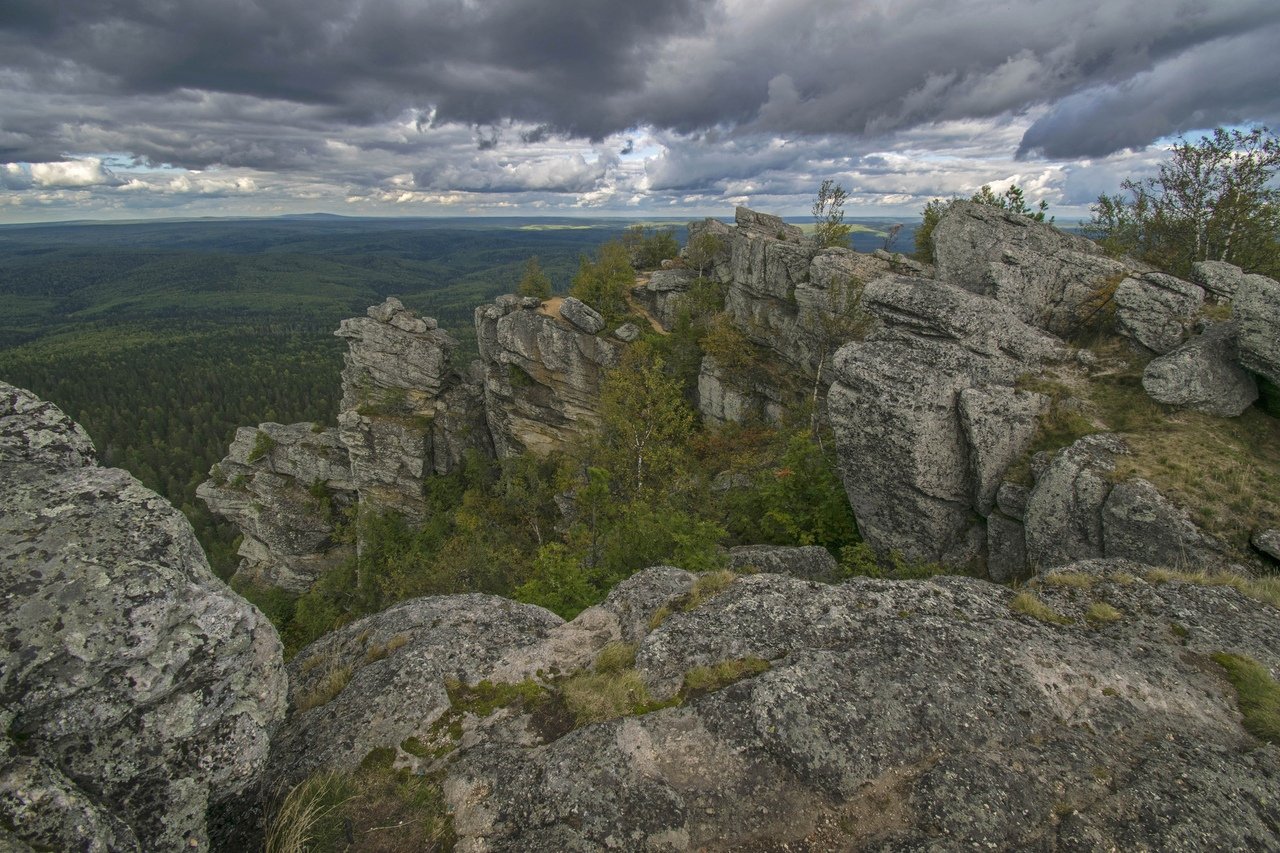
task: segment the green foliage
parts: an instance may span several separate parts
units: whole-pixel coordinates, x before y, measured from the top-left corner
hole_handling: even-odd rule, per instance
[[[703,351],[714,359],[722,374],[729,382],[741,388],[751,388],[759,380],[762,367],[761,354],[757,348],[726,314],[718,314],[707,324],[706,331],[700,342]]]
[[[566,545],[559,543],[550,543],[540,548],[534,562],[533,575],[527,582],[514,590],[514,596],[517,600],[543,607],[566,619],[571,619],[583,610],[601,600],[602,596],[596,586],[592,584],[580,559],[574,556]]]
[[[835,552],[858,541],[856,525],[846,492],[834,468],[834,454],[823,451],[807,430],[792,432],[785,440],[785,449],[775,465],[761,471],[756,477],[753,488],[732,493],[727,498],[729,514],[728,528],[736,537],[781,545],[821,545]]]
[[[635,270],[631,265],[628,250],[621,242],[610,242],[599,247],[594,262],[584,255],[580,257],[578,273],[574,276],[569,294],[592,307],[604,316],[608,325],[613,325],[626,315],[628,308],[626,299],[630,289],[635,283]]]
[[[633,225],[623,233],[622,242],[628,253],[631,264],[635,269],[650,270],[659,268],[664,260],[675,258],[679,252],[679,245],[675,237],[674,229],[670,227],[655,227],[643,225]]]
[[[848,193],[842,186],[831,179],[822,182],[811,208],[816,225],[814,235],[815,241],[822,247],[849,247],[849,235],[853,227],[844,222],[844,206],[848,198]]]
[[[517,683],[494,682],[484,680],[474,685],[467,685],[455,679],[447,679],[445,683],[446,691],[453,709],[485,719],[499,709],[515,706],[531,707],[545,698],[545,690],[530,678]]]
[[[932,235],[942,215],[950,207],[950,202],[942,199],[933,199],[927,202],[922,212],[922,220],[914,235],[915,258],[924,263],[931,264],[935,263],[935,259]]]
[[[686,698],[690,698],[714,692],[739,681],[759,674],[769,670],[771,666],[769,661],[756,657],[747,657],[722,662],[708,666],[695,667],[684,674],[682,685],[682,692]]]
[[[1213,654],[1214,661],[1225,670],[1228,679],[1236,690],[1238,703],[1246,730],[1260,740],[1280,746],[1280,685],[1270,674],[1269,670],[1250,657],[1224,652]]]
[[[549,299],[552,294],[552,283],[550,278],[542,269],[538,256],[534,254],[526,261],[517,290],[518,295],[525,297],[534,297],[544,300]]]
[[[276,447],[277,443],[275,439],[263,430],[259,429],[255,436],[255,441],[253,446],[246,458],[247,462],[252,463],[262,459]]]
[[[1111,252],[1133,254],[1176,275],[1188,276],[1195,261],[1222,260],[1251,271],[1274,277],[1280,274],[1280,191],[1274,180],[1280,169],[1280,140],[1264,126],[1248,131],[1218,129],[1194,143],[1182,139],[1172,147],[1168,161],[1160,165],[1157,177],[1122,182],[1126,195],[1100,196],[1085,231]]]
[[[701,231],[689,240],[685,253],[685,259],[688,266],[697,271],[701,280],[725,249],[723,240],[717,235],[709,231]]]

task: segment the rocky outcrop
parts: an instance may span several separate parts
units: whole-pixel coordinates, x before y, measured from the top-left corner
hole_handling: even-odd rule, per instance
[[[352,703],[326,716],[329,762],[351,767],[373,743],[395,750],[396,765],[439,773],[460,851],[866,849],[1037,849],[1054,845],[1085,849],[1265,849],[1279,845],[1272,794],[1280,750],[1255,742],[1242,728],[1234,696],[1211,654],[1245,654],[1275,672],[1280,665],[1280,634],[1273,609],[1228,587],[1147,582],[1142,565],[1110,561],[1067,566],[1075,580],[1033,589],[1056,623],[1021,613],[1017,592],[964,577],[902,582],[859,579],[834,587],[766,573],[740,579],[693,610],[674,606],[693,578],[665,567],[637,574],[606,603],[561,626],[517,607],[496,623],[504,659],[468,641],[474,596],[410,602],[442,622],[441,629],[414,635],[402,612],[369,619],[313,653],[340,652],[356,666],[368,656],[358,637],[380,643],[403,634],[407,642],[380,661],[355,670],[344,694],[369,670],[359,696],[400,718],[405,695],[414,724],[367,736],[371,716]],[[583,672],[624,622],[636,647],[633,677],[648,689],[650,707],[587,726],[554,715],[562,682],[545,674]],[[485,677],[513,684],[529,675],[539,696],[492,707],[450,706],[439,673],[417,662],[444,658],[457,644],[455,671],[472,684]],[[718,667],[730,674],[699,690],[681,689],[698,667]],[[409,730],[434,739],[403,749]],[[650,616],[665,604],[671,613],[659,622]],[[1103,603],[1111,622],[1090,616]],[[436,703],[434,732],[424,708]]]
[[[1255,532],[1251,539],[1251,544],[1260,551],[1275,560],[1280,562],[1280,528],[1270,528]]]
[[[460,465],[462,452],[469,446],[484,450],[489,442],[472,393],[457,390],[465,382],[452,368],[449,357],[457,344],[433,319],[419,317],[393,297],[368,310],[368,316],[343,320],[335,334],[348,341],[343,378],[343,397],[338,420],[341,439],[350,457],[352,480],[362,500],[384,512],[395,512],[411,520],[421,520],[425,507],[422,496],[423,478],[432,473],[446,473]],[[464,422],[468,428],[450,430],[442,441],[437,441],[437,420]]]
[[[1252,376],[1239,366],[1236,323],[1223,323],[1211,327],[1202,334],[1165,355],[1151,361],[1144,370],[1141,384],[1148,395],[1160,403],[1191,409],[1220,417],[1235,417],[1245,411],[1258,397],[1257,385]]]
[[[213,512],[237,525],[243,537],[238,553],[242,560],[237,572],[237,580],[263,586],[276,586],[295,592],[304,592],[318,577],[352,555],[350,546],[336,542],[336,532],[345,512],[357,499],[346,448],[337,431],[308,424],[283,425],[268,422],[256,428],[239,428],[225,458],[214,467],[213,478],[201,484],[196,493]]]
[[[839,566],[828,550],[818,546],[805,546],[801,547],[762,545],[747,545],[730,548],[728,556],[730,569],[739,572],[777,574],[787,575],[803,579],[824,582],[833,582],[839,578]]]
[[[1015,315],[1025,323],[1060,334],[1070,333],[1092,309],[1092,302],[1108,284],[1132,272],[1127,264],[1105,257],[1098,246],[1086,238],[1061,232],[1053,227],[991,205],[962,201],[953,202],[937,223],[933,235],[937,279],[992,298],[1010,307]]]
[[[1117,458],[1129,452],[1121,439],[1111,433],[1086,436],[1056,454],[1038,478],[1028,498],[1024,517],[1027,561],[1032,568],[1043,571],[1082,559],[1108,557],[1124,558],[1152,566],[1183,569],[1223,568],[1227,563],[1226,548],[1200,531],[1181,508],[1177,507],[1147,481],[1136,477],[1116,483]]]
[[[985,561],[986,533],[980,515],[989,511],[1005,469],[1025,452],[1036,430],[1035,416],[1046,403],[1040,396],[1013,388],[1020,375],[1069,356],[1059,341],[1019,321],[1006,305],[940,282],[889,276],[866,285],[862,305],[882,323],[864,342],[848,344],[838,352],[827,406],[844,470],[845,485],[864,539],[882,554],[895,549],[910,560],[958,565]]]
[[[713,357],[707,356],[702,359],[698,378],[699,410],[706,422],[713,424],[759,422],[775,424],[781,423],[787,409],[785,399],[779,391],[765,383],[755,382],[748,383],[728,376]]]
[[[600,386],[606,372],[617,364],[626,345],[618,340],[590,333],[563,316],[563,305],[559,312],[541,310],[540,301],[503,297],[476,310],[476,322],[480,354],[484,367],[485,406],[495,451],[501,457],[528,451],[543,454],[562,448],[595,428],[599,422]]]
[[[1241,364],[1246,368],[1280,386],[1280,283],[1259,275],[1242,276],[1233,304],[1234,316],[1239,324],[1238,340]]]
[[[670,330],[675,326],[680,301],[689,291],[699,279],[697,272],[687,269],[667,269],[654,271],[646,277],[642,275],[644,283],[633,289],[632,293],[649,314],[656,319],[665,330]],[[713,268],[714,261],[708,266]]]
[[[1244,274],[1238,267],[1221,261],[1202,261],[1193,264],[1192,280],[1201,286],[1217,303],[1230,302],[1234,297]]]
[[[7,661],[0,675],[0,822],[7,836],[39,850],[207,850],[206,812],[253,784],[266,759],[269,732],[284,712],[285,684],[279,638],[264,617],[214,577],[189,524],[179,512],[123,471],[98,467],[88,436],[56,408],[13,386],[0,384],[0,591],[0,621]]]
[[[1117,324],[1120,331],[1151,351],[1160,354],[1168,353],[1184,342],[1193,332],[1195,321],[1204,302],[1204,291],[1198,286],[1161,273],[1148,273],[1138,277],[1125,278],[1116,289],[1114,296]]]

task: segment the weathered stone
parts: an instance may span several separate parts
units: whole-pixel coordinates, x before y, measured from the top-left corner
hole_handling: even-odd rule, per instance
[[[1142,385],[1147,394],[1160,403],[1194,410],[1220,417],[1235,417],[1245,411],[1259,396],[1254,378],[1239,366],[1239,355],[1236,339],[1236,324],[1232,322],[1216,325],[1169,353],[1150,362],[1143,372]]]
[[[502,458],[529,450],[541,454],[562,448],[582,435],[595,429],[599,422],[600,384],[607,370],[617,365],[625,344],[618,340],[591,334],[541,311],[507,310],[499,303],[476,309],[477,335],[481,358],[485,365],[485,410],[495,453]]]
[[[597,311],[574,297],[566,297],[560,307],[560,316],[581,331],[593,335],[603,330],[605,323],[604,319]]]
[[[714,248],[701,271],[705,275],[720,281],[728,281],[730,277],[731,246],[735,229],[722,221],[712,218],[691,222],[688,226],[688,236],[689,242],[680,253],[691,265],[698,260],[691,256],[690,247],[700,245],[699,240],[704,235],[709,235],[714,240],[710,245]]]
[[[787,575],[807,580],[833,582],[839,578],[839,566],[828,550],[819,546],[798,547],[763,545],[735,546],[729,550],[729,565],[732,570]]]
[[[1280,561],[1280,529],[1275,528],[1256,531],[1251,538],[1251,543],[1254,547],[1276,560]]]
[[[1160,273],[1147,273],[1138,278],[1126,277],[1115,290],[1116,318],[1120,331],[1157,354],[1165,354],[1182,344],[1192,333],[1193,326],[1204,301],[1204,291],[1198,286]]]
[[[631,291],[648,312],[667,330],[674,327],[678,306],[689,290],[698,279],[696,272],[686,269],[657,270],[649,275],[642,286],[638,286]]]
[[[980,514],[987,515],[995,505],[997,492],[1008,469],[1025,455],[1038,430],[1039,418],[1048,411],[1048,399],[1040,394],[999,386],[989,386],[983,389],[967,388],[961,391],[958,398],[960,424],[967,445],[971,481],[973,485],[973,505]]]
[[[1274,384],[1280,385],[1280,283],[1259,275],[1248,275],[1243,277],[1233,303],[1233,315],[1239,322],[1238,341],[1241,365],[1247,369],[1264,377]]]
[[[786,408],[773,390],[764,386],[754,386],[748,389],[740,388],[726,376],[712,356],[705,356],[702,361],[698,378],[699,409],[704,419],[713,423],[743,423],[755,420],[775,424],[781,423]]]
[[[1035,427],[1033,414],[1043,403],[1037,396],[1017,393],[1011,387],[1020,375],[1069,354],[1061,342],[1019,321],[1008,308],[990,299],[934,281],[887,276],[866,285],[862,304],[883,323],[866,341],[845,346],[836,354],[833,385],[828,396],[829,416],[844,465],[844,481],[863,537],[881,554],[896,550],[911,560],[961,565],[983,560],[987,536],[977,510],[988,511],[1005,468],[1022,452]],[[972,388],[966,414],[962,416],[961,394]],[[1012,406],[1008,422],[1001,421],[1000,408]]]
[[[1234,297],[1244,274],[1241,269],[1231,264],[1219,261],[1202,261],[1193,264],[1192,280],[1201,286],[1219,302],[1230,302]]]
[[[1094,242],[987,204],[959,201],[950,205],[933,230],[936,278],[990,297],[1011,307],[1023,322],[1061,334],[1070,332],[1088,311],[1085,307],[1108,282],[1131,271],[1125,264],[1105,257]]]
[[[961,577],[911,583],[858,579],[833,587],[768,574],[743,578],[692,612],[676,612],[641,640],[635,666],[655,698],[672,695],[691,669],[754,656],[772,662],[769,670],[667,709],[581,727],[555,738],[540,736],[532,723],[499,710],[487,723],[495,734],[463,746],[445,772],[444,786],[461,849],[544,851],[615,849],[929,849],[941,847],[1031,850],[1066,832],[1080,849],[1160,849],[1269,848],[1279,843],[1271,797],[1280,754],[1249,739],[1220,673],[1203,659],[1220,650],[1249,655],[1272,669],[1280,663],[1280,633],[1268,607],[1229,588],[1146,583],[1131,562],[1070,565],[1095,579],[1089,590],[1047,586],[1036,593],[1071,624],[1053,625],[1012,611],[1012,590]],[[1124,615],[1109,626],[1091,627],[1084,614],[1093,601],[1108,601]],[[1184,638],[1169,631],[1170,622],[1192,627]],[[1062,725],[1062,719],[1088,719],[1089,726]]]
[[[623,324],[613,331],[613,335],[620,340],[627,343],[633,342],[640,336],[641,330],[635,324],[627,322]]]
[[[1005,482],[999,486],[996,497],[996,505],[1000,512],[1013,519],[1021,520],[1024,516],[1031,489],[1027,486],[1017,483]]]
[[[284,425],[269,423],[238,429],[226,457],[211,470],[211,479],[198,486],[197,493],[211,511],[236,525],[244,536],[238,552],[242,559],[237,574],[239,580],[303,593],[319,577],[351,555],[351,548],[334,540],[338,522],[356,499],[347,452],[335,429],[317,430],[311,423]]]
[[[214,576],[188,522],[178,511],[123,471],[97,467],[85,433],[55,408],[24,391],[0,383],[0,589],[0,625],[7,655],[0,679],[0,719],[6,724],[0,752],[0,824],[34,849],[207,850],[206,810],[253,784],[266,758],[268,733],[283,714],[285,685],[279,638],[264,617]]]
[[[735,210],[735,222],[739,230],[753,236],[761,236],[773,239],[800,242],[809,240],[798,226],[786,223],[779,217],[769,214],[757,212],[739,205]]]
[[[1127,452],[1121,438],[1110,434],[1087,435],[1056,454],[1043,474],[1039,476],[1028,500],[1024,518],[1028,563],[1039,572],[1077,560],[1102,557],[1104,553],[1102,507],[1111,489],[1110,474],[1115,470],[1115,456]]]
[[[1102,508],[1103,552],[1110,558],[1123,558],[1150,565],[1188,571],[1202,571],[1225,563],[1222,547],[1208,538],[1198,529],[1185,512],[1172,504],[1148,481],[1137,477],[1115,485],[1108,495]]]
[[[1023,578],[1028,572],[1024,526],[1017,521],[994,512],[987,519],[987,567],[990,578],[997,583],[1006,583]]]

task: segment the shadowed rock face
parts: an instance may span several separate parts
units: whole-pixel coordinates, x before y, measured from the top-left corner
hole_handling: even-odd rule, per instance
[[[324,764],[349,768],[374,746],[395,749],[397,765],[440,771],[461,851],[643,850],[1042,849],[1268,849],[1280,843],[1274,818],[1274,781],[1280,770],[1280,748],[1260,745],[1242,730],[1234,693],[1209,655],[1220,650],[1247,655],[1275,671],[1280,662],[1280,631],[1273,609],[1229,588],[1146,582],[1142,566],[1124,561],[1095,561],[1066,567],[1078,580],[1034,590],[1066,625],[1040,621],[1012,608],[1015,591],[966,578],[900,582],[859,579],[834,587],[776,575],[745,576],[691,611],[673,603],[694,578],[671,567],[646,570],[622,584],[604,604],[565,624],[538,610],[465,596],[417,600],[352,626],[306,650],[292,666],[300,673],[313,655],[332,655],[356,668],[348,685],[331,704],[296,715],[290,726],[323,725]],[[463,715],[439,757],[424,759],[399,748],[410,729],[425,737],[432,719],[450,713],[442,677],[507,682],[582,671],[609,641],[637,643],[635,671],[655,701],[674,696],[690,670],[752,657],[770,661],[767,670],[660,710],[580,727],[547,727],[535,711],[519,704]],[[281,743],[272,761],[287,767],[316,737]],[[371,664],[364,644],[407,637],[390,655]],[[1098,602],[1108,603],[1120,616],[1103,624],[1084,616]],[[475,644],[472,617],[483,614],[493,643]],[[666,603],[673,612],[659,623],[651,615]]]
[[[98,467],[88,436],[55,407],[11,386],[0,384],[0,623],[7,655],[0,676],[0,815],[13,836],[40,850],[199,850],[207,848],[206,810],[252,785],[266,759],[269,731],[284,714],[285,684],[279,637],[263,616],[214,577],[186,519],[124,471]]]

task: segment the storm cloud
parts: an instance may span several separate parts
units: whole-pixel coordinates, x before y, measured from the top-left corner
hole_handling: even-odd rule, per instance
[[[1132,158],[1160,139],[1222,124],[1272,122],[1280,115],[1280,5],[1271,0],[1082,0],[1074,3],[992,0],[556,0],[57,0],[10,0],[0,8],[0,181],[8,194],[39,193],[45,205],[141,186],[160,194],[179,177],[292,197],[411,199],[448,194],[565,196],[566,205],[607,201],[611,207],[715,204],[729,198],[762,197],[790,204],[820,177],[843,177],[868,205],[966,190],[970,181],[1039,180],[1058,202],[1075,203],[1067,176],[1102,158]],[[145,169],[175,169],[183,174],[150,176]]]

